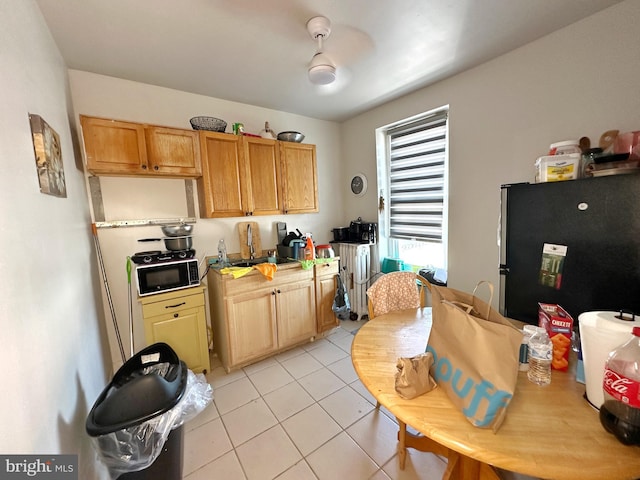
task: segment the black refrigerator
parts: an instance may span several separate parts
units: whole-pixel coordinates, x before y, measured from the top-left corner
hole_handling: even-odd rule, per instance
[[[576,325],[580,314],[587,311],[601,310],[640,313],[640,174],[626,174],[535,184],[504,184],[501,189],[500,250],[500,311],[505,316],[532,324],[538,324],[538,302],[560,305],[571,314]]]

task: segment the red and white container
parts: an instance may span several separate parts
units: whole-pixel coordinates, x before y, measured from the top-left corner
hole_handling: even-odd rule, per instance
[[[550,145],[549,155],[565,155],[574,153],[581,154],[582,152],[578,140],[564,140],[566,141],[557,142]]]
[[[600,407],[600,420],[607,431],[613,434],[624,444],[640,444],[640,327],[634,327],[632,331],[632,337],[610,353],[605,365],[603,381],[604,404]]]

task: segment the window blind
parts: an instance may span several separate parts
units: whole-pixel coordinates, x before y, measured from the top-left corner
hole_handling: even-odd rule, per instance
[[[447,138],[447,112],[439,112],[429,116],[391,128],[387,132],[389,151],[389,238],[426,241],[442,243],[443,228],[444,198]]]

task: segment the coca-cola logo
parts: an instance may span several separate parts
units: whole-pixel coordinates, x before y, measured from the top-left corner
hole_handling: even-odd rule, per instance
[[[632,407],[640,409],[640,382],[617,373],[609,368],[605,368],[603,379],[603,390],[612,397],[617,400]]]
[[[622,377],[612,370],[606,369],[604,373],[603,385],[607,390],[626,396],[628,392],[629,388],[633,381],[625,377]]]

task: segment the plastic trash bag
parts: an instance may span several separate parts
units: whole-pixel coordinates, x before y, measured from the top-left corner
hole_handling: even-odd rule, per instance
[[[343,282],[340,275],[336,275],[338,283],[338,287],[337,287],[332,308],[333,311],[340,320],[346,320],[350,318],[350,304],[348,296]]]
[[[166,412],[142,423],[107,434],[91,438],[94,447],[114,479],[125,473],[142,470],[150,466],[160,455],[171,430],[178,428],[201,413],[213,399],[213,391],[211,385],[207,383],[205,376],[188,370],[185,392],[182,397],[175,406]],[[133,375],[144,375],[154,373],[164,375],[171,366],[169,363],[160,363],[141,370]]]

